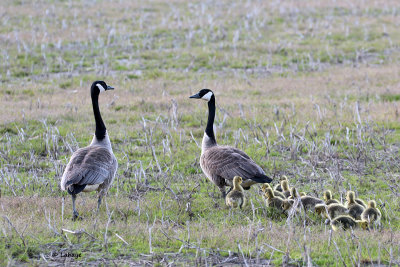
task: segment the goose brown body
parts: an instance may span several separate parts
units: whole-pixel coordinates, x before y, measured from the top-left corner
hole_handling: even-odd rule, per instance
[[[233,178],[236,176],[241,176],[243,181],[241,186],[246,190],[250,188],[251,185],[258,183],[268,183],[273,180],[267,176],[262,168],[258,165],[244,152],[236,148],[227,146],[219,146],[216,141],[213,129],[216,108],[215,107],[215,97],[212,91],[208,89],[202,89],[196,94],[190,97],[191,98],[207,100],[209,109],[208,119],[202,142],[202,149],[200,159],[200,165],[203,172],[209,180],[215,184],[220,190],[224,198],[226,195],[225,190],[225,186],[233,186]]]
[[[117,161],[113,153],[110,140],[105,126],[100,114],[98,103],[99,94],[103,91],[114,89],[102,81],[94,81],[91,87],[91,94],[93,110],[96,124],[95,134],[90,145],[79,149],[72,154],[71,158],[64,171],[60,184],[61,189],[68,192],[72,196],[73,212],[73,219],[79,218],[79,214],[76,209],[75,204],[76,196],[81,192],[99,191],[98,209],[102,199],[108,191],[114,179],[118,166]]]

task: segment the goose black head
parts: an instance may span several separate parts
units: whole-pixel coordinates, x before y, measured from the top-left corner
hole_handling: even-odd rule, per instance
[[[93,82],[93,83],[91,87],[93,93],[94,92],[98,93],[98,94],[107,90],[112,90],[115,88],[108,85],[103,81],[97,81]]]
[[[213,95],[214,95],[212,91],[209,89],[201,89],[197,94],[190,96],[190,98],[199,99],[205,100],[206,101],[210,101]]]

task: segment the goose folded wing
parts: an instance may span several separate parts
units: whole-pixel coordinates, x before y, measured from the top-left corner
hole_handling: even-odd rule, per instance
[[[106,148],[98,147],[89,147],[89,149],[78,150],[71,161],[68,165],[65,173],[66,177],[66,187],[73,184],[88,185],[101,184],[114,173],[114,160],[112,155]]]
[[[209,160],[211,167],[215,173],[223,178],[228,180],[232,180],[236,176],[241,176],[244,180],[249,179],[253,179],[261,175],[265,175],[264,171],[252,160],[241,155],[241,154],[232,151],[226,151],[217,151],[220,153],[214,153],[209,156]]]

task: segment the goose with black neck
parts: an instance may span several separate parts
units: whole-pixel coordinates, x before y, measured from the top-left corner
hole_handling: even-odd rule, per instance
[[[200,161],[201,168],[206,177],[218,187],[222,194],[222,197],[226,197],[225,186],[233,187],[233,180],[235,176],[239,176],[243,178],[242,186],[247,191],[251,185],[258,183],[269,183],[273,180],[266,175],[263,169],[258,165],[244,152],[236,148],[228,146],[221,146],[217,144],[213,129],[216,109],[215,104],[215,97],[213,92],[209,89],[202,89],[196,94],[189,97],[195,99],[201,99],[208,102],[208,119],[202,142]]]
[[[103,81],[94,81],[91,87],[91,97],[94,116],[96,127],[94,136],[90,145],[79,149],[73,153],[69,162],[66,167],[62,177],[60,185],[62,190],[67,192],[72,196],[73,212],[73,219],[79,218],[79,214],[75,205],[77,194],[84,192],[98,191],[98,202],[97,209],[99,209],[102,199],[107,193],[114,179],[118,165],[112,149],[111,144],[106,127],[102,119],[100,112],[98,100],[100,93],[109,90],[115,89],[108,85]]]

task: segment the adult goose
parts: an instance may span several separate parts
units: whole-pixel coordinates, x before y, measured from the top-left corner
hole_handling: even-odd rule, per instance
[[[74,152],[64,171],[60,184],[63,191],[67,191],[72,197],[73,211],[73,219],[79,218],[79,214],[76,209],[75,205],[76,195],[82,192],[98,191],[98,210],[102,199],[106,194],[111,185],[116,173],[118,165],[117,161],[113,153],[110,140],[104,123],[101,116],[98,102],[99,94],[105,91],[115,89],[102,81],[94,81],[91,87],[91,95],[93,110],[96,126],[95,134],[90,145],[86,147],[81,148]]]
[[[248,190],[251,185],[258,183],[269,183],[273,180],[267,176],[261,167],[256,164],[246,153],[233,147],[225,146],[218,146],[214,134],[213,127],[216,109],[215,104],[215,97],[213,92],[209,89],[202,89],[196,94],[189,97],[195,99],[201,99],[207,101],[209,110],[207,126],[206,127],[202,142],[202,148],[200,160],[200,165],[206,177],[218,187],[222,194],[222,197],[226,197],[225,186],[233,186],[233,180],[235,176],[240,176],[243,180],[242,185],[243,189]]]

